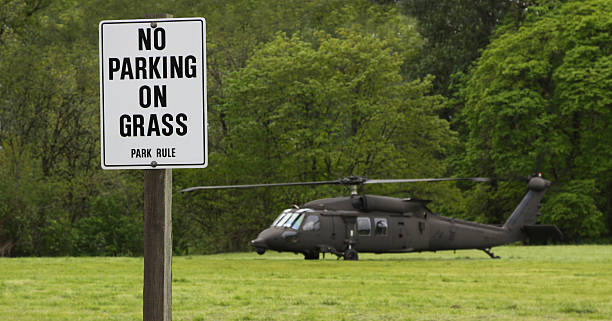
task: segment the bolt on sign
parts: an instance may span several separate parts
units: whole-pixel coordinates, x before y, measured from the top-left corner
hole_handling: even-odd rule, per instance
[[[204,18],[172,18],[168,19],[117,20],[101,21],[99,27],[100,54],[101,144],[101,165],[103,169],[203,168],[207,166],[207,128],[205,22]]]

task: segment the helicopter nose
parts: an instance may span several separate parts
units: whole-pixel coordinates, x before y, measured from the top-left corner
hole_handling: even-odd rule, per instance
[[[264,238],[259,237],[251,241],[251,246],[252,246],[256,248],[263,248],[267,249],[268,247]]]
[[[259,237],[254,240],[251,241],[251,246],[253,246],[258,254],[261,255],[265,253],[268,248],[267,244],[266,243],[264,238]]]
[[[260,233],[257,237],[257,238],[251,241],[251,245],[255,248],[256,252],[261,255],[265,253],[267,249],[270,249],[270,245],[268,241],[270,238],[272,231],[268,228]]]

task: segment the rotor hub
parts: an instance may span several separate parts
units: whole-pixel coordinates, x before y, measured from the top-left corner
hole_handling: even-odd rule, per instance
[[[356,186],[361,185],[368,180],[367,178],[358,176],[347,176],[349,177],[345,177],[338,180],[339,183],[343,185]]]

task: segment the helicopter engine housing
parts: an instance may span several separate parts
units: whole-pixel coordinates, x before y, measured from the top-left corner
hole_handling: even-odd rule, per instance
[[[391,197],[371,195],[352,196],[352,204],[355,209],[368,212],[375,211],[397,213],[405,213],[414,212],[420,208],[422,208],[423,201],[417,201],[405,199],[399,199]]]

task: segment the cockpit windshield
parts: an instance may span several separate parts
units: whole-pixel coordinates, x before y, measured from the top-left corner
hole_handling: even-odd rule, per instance
[[[271,225],[272,226],[276,226],[286,215],[288,213],[292,210],[290,209],[286,209],[277,217]]]
[[[283,227],[298,230],[305,216],[306,212],[313,211],[309,209],[289,209],[282,212],[274,221],[271,226],[274,227]]]
[[[290,213],[289,215],[288,213],[288,218],[282,226],[285,227],[290,227],[293,223],[299,214],[297,213]]]
[[[291,217],[292,213],[286,213],[282,219],[278,221],[276,225],[275,223],[275,226],[280,227],[284,226],[284,225]]]

